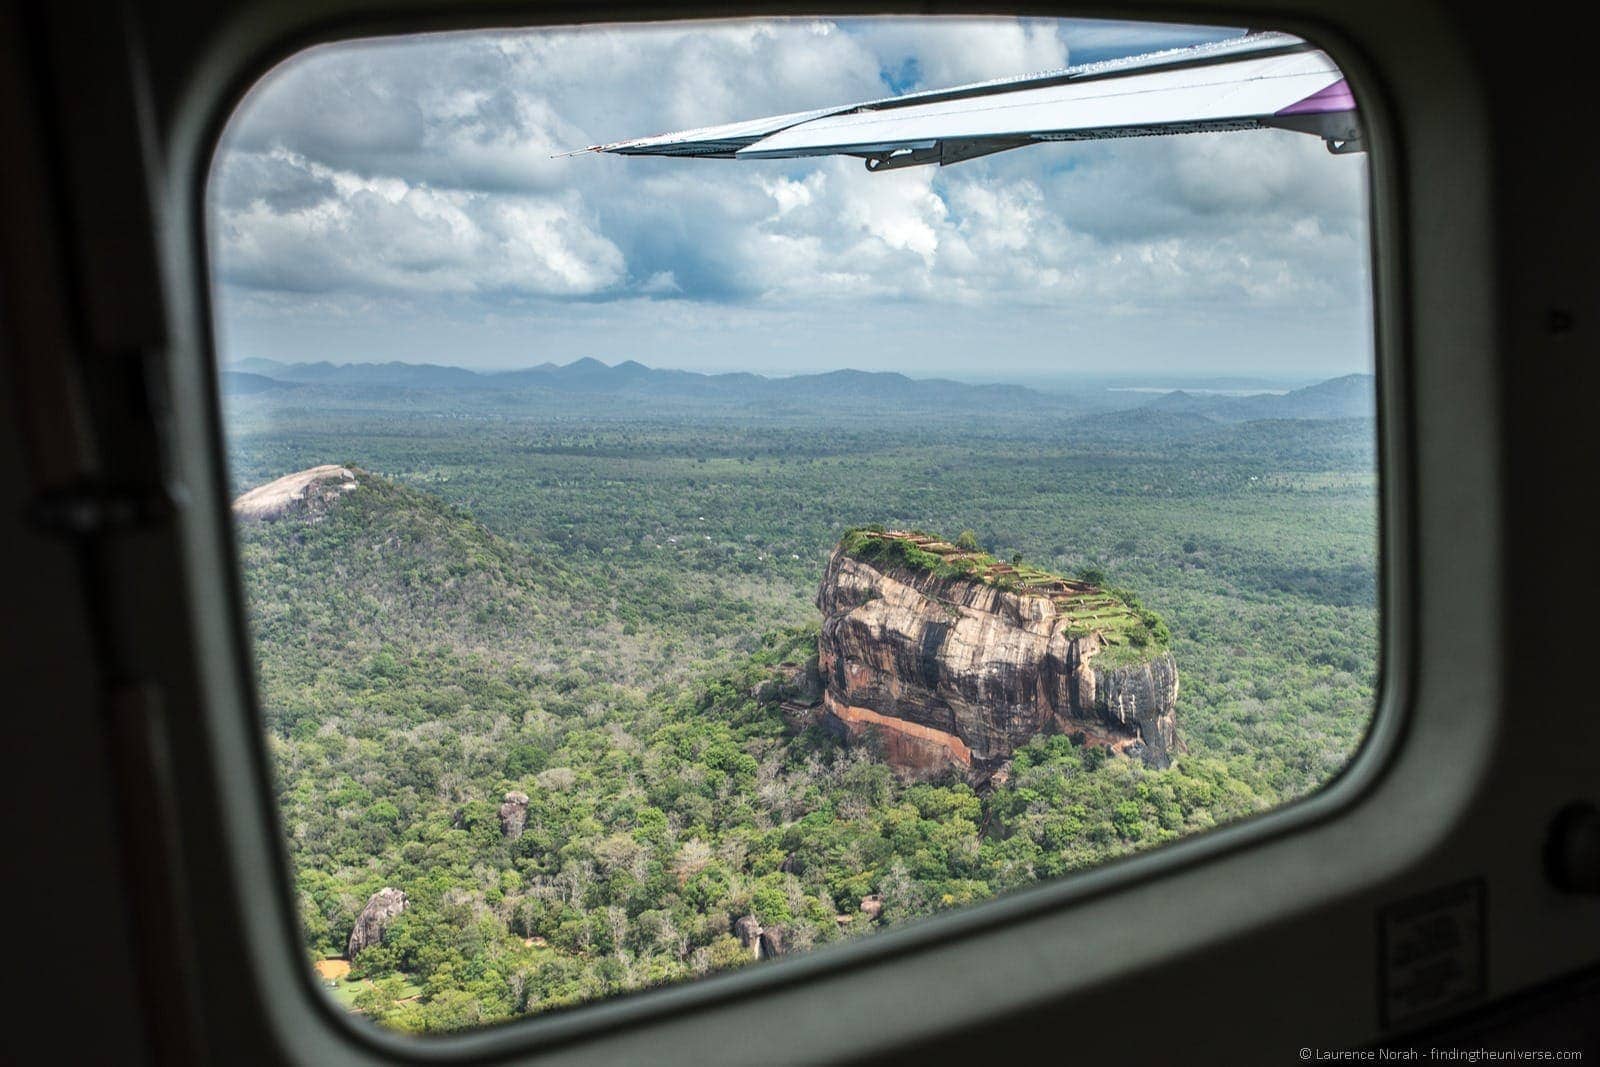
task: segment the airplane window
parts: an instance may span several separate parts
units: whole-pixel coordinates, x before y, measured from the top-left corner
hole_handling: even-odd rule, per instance
[[[430,35],[318,46],[277,67],[241,103],[217,151],[207,196],[219,377],[260,709],[309,970],[337,1003],[381,1025],[419,1034],[461,1030],[808,953],[1095,866],[1306,797],[1341,772],[1373,715],[1379,648],[1376,417],[1365,140],[1350,87],[1323,51],[1286,34],[1172,25],[1037,19],[809,18]]]

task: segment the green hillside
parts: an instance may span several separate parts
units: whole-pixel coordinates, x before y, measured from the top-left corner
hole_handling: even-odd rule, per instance
[[[815,632],[806,626],[772,631],[746,651],[715,650],[663,673],[647,647],[667,644],[674,621],[653,622],[636,604],[659,594],[648,573],[615,574],[603,585],[590,565],[532,551],[491,533],[459,506],[363,471],[358,485],[323,513],[239,526],[268,735],[309,958],[341,955],[358,911],[379,887],[402,887],[412,903],[376,946],[360,953],[340,999],[382,1022],[410,1031],[452,1030],[748,964],[754,954],[734,936],[738,919],[751,915],[790,952],[818,947],[1064,873],[1258,810],[1275,798],[1244,783],[1219,760],[1190,756],[1164,772],[1056,737],[1040,738],[1016,755],[1008,784],[983,794],[956,780],[905,786],[864,748],[846,752],[815,730],[791,736],[775,702],[782,686],[762,685],[815,653]],[[496,809],[510,789],[530,797],[521,837],[504,836]]]

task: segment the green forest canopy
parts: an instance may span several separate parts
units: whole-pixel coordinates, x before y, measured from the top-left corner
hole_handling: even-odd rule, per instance
[[[522,396],[502,400],[306,389],[235,399],[229,440],[240,488],[337,457],[362,468],[361,483],[318,522],[249,523],[239,533],[264,718],[309,956],[340,956],[366,898],[383,886],[403,887],[411,902],[338,991],[371,1019],[417,1033],[459,1029],[752,963],[733,926],[750,915],[799,952],[987,898],[1257,812],[1311,792],[1343,767],[1367,727],[1375,672],[1375,505],[1371,420],[1265,421],[1219,426],[1187,420],[1039,420],[881,413],[869,446],[854,416],[662,410]],[[1189,751],[1164,771],[1051,736],[1022,747],[1003,786],[982,793],[955,779],[907,785],[864,750],[845,751],[817,730],[791,736],[761,684],[814,649],[814,593],[827,555],[862,514],[893,525],[968,530],[1016,568],[1109,589],[1138,588],[1184,670],[1178,729]],[[503,834],[497,808],[512,789],[530,797],[521,836]]]

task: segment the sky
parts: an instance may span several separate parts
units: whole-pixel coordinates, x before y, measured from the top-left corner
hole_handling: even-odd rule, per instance
[[[1370,370],[1372,354],[1365,155],[1331,156],[1315,136],[1259,131],[1034,146],[956,165],[869,174],[858,159],[736,161],[558,154],[590,144],[1030,72],[1236,35],[1239,31],[1092,20],[807,19],[431,35],[316,47],[273,69],[242,102],[218,147],[208,192],[208,224],[222,360],[400,361],[505,369],[587,357],[697,370],[792,374],[850,367],[982,380],[1225,374],[1304,379]]]

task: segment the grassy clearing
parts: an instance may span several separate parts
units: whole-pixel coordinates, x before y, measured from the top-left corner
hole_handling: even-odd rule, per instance
[[[340,1007],[349,1010],[353,1008],[356,999],[362,992],[373,988],[373,983],[369,979],[347,980],[342,979],[335,982],[324,982],[323,986],[328,994]],[[407,981],[400,991],[399,1001],[422,996],[423,990],[422,986],[413,981]]]

